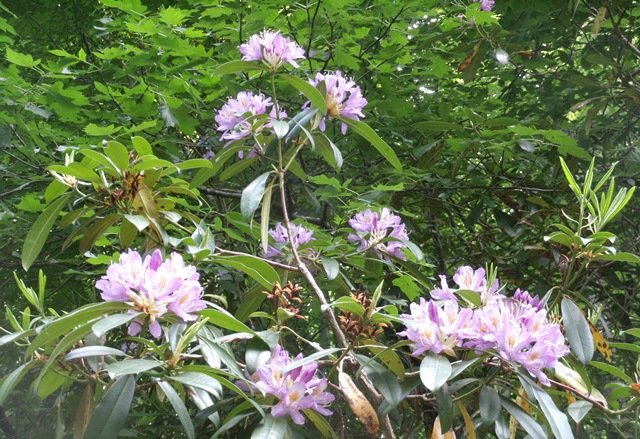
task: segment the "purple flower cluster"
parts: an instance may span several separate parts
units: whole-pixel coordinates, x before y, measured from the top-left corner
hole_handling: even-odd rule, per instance
[[[414,303],[410,307],[411,314],[402,316],[408,329],[398,334],[406,337],[416,344],[412,355],[419,355],[429,350],[437,354],[442,353],[454,355],[453,347],[472,348],[479,352],[493,351],[505,361],[518,363],[543,384],[548,386],[550,382],[543,369],[552,368],[557,364],[559,358],[568,354],[570,349],[564,344],[564,337],[558,324],[549,321],[544,305],[538,297],[532,298],[528,292],[517,291],[513,298],[509,299],[505,296],[497,293],[498,286],[496,281],[488,288],[483,269],[474,270],[469,267],[460,267],[453,280],[463,289],[475,290],[482,298],[482,306],[473,310],[466,308],[460,309],[456,300],[446,283],[446,279],[442,276],[442,288],[432,290],[431,296],[443,302],[427,301],[422,297],[419,305]]]
[[[356,233],[349,234],[348,239],[351,241],[359,241],[360,245],[357,250],[360,251],[370,249],[376,253],[379,257],[389,261],[388,254],[406,261],[402,248],[407,247],[403,240],[408,240],[408,236],[401,218],[398,215],[392,214],[388,208],[382,208],[379,214],[368,209],[357,214],[349,221],[350,226],[354,229]],[[393,238],[394,240],[383,242],[386,238]]]
[[[241,59],[251,61],[262,61],[274,71],[286,62],[290,63],[293,67],[297,68],[300,66],[294,61],[305,57],[303,48],[288,38],[282,36],[279,31],[273,31],[265,30],[258,34],[252,35],[247,43],[241,45],[239,49],[243,57]]]
[[[269,360],[264,364],[257,367],[256,372],[251,378],[256,388],[264,394],[272,395],[281,400],[271,410],[272,416],[277,417],[289,415],[296,424],[301,425],[306,422],[300,410],[312,409],[325,416],[333,414],[326,407],[334,401],[335,397],[330,393],[325,391],[327,384],[327,378],[316,378],[317,362],[310,362],[286,372],[282,370],[292,362],[304,358],[301,352],[292,361],[288,352],[277,345]]]
[[[215,116],[216,123],[218,124],[218,130],[223,132],[220,140],[228,140],[227,145],[234,141],[248,138],[258,134],[265,128],[270,128],[271,124],[258,119],[256,116],[265,115],[269,107],[272,107],[272,99],[261,94],[255,95],[251,92],[239,92],[236,98],[229,98]],[[275,114],[275,108],[272,108],[269,115],[272,119],[286,117],[286,113],[280,111],[278,115]],[[250,155],[255,155],[255,151],[260,149],[259,143],[255,143],[254,150]]]
[[[325,99],[329,118],[340,116],[356,120],[364,116],[362,110],[368,103],[366,99],[362,96],[361,89],[350,79],[343,77],[341,71],[336,71],[335,74],[327,74],[317,73],[315,79],[308,81],[316,87],[323,81],[326,89]],[[322,132],[326,129],[324,117],[320,122],[319,126]],[[347,126],[344,122],[342,125],[342,133],[346,134]],[[309,106],[308,102],[305,106]]]
[[[131,250],[121,255],[118,263],[111,264],[107,270],[106,275],[96,282],[96,287],[102,291],[101,296],[104,301],[126,302],[136,309],[129,312],[143,312],[147,314],[150,333],[157,338],[161,336],[162,332],[158,319],[168,312],[171,312],[184,321],[193,321],[198,318],[191,313],[204,309],[206,305],[202,298],[203,289],[199,282],[199,275],[194,267],[185,264],[181,255],[174,253],[164,262],[160,250],[156,249],[151,256],[146,256],[144,261],[138,252]],[[137,319],[129,327],[128,333],[133,336],[139,333],[144,322]]]
[[[315,239],[313,236],[314,232],[301,225],[296,225],[292,224],[293,234],[290,240],[289,234],[286,226],[279,222],[276,225],[275,229],[270,229],[269,233],[273,238],[276,244],[276,246],[268,245],[265,255],[266,258],[274,260],[282,259],[284,255],[283,251],[284,251],[289,243],[295,248],[297,249],[302,245],[304,245]],[[313,252],[310,249],[306,252],[309,256],[313,256]]]

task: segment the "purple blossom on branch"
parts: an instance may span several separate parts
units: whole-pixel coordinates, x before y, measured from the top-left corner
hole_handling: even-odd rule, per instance
[[[280,400],[271,410],[272,416],[277,417],[289,415],[296,424],[301,425],[306,422],[300,410],[312,409],[325,416],[333,414],[327,408],[335,398],[331,393],[325,391],[327,384],[326,378],[316,378],[316,372],[318,366],[316,362],[310,362],[286,372],[282,370],[292,362],[303,358],[302,352],[292,360],[288,352],[277,345],[274,350],[271,357],[265,364],[258,366],[256,372],[251,378],[255,387],[264,394],[276,396]],[[246,387],[246,385],[238,383],[242,387]]]
[[[350,226],[357,232],[348,235],[348,240],[356,242],[360,241],[359,251],[370,249],[376,253],[379,257],[389,261],[388,254],[406,261],[406,257],[401,249],[408,246],[402,241],[408,240],[408,235],[403,224],[400,216],[394,214],[387,208],[382,208],[380,213],[374,212],[369,209],[358,213],[349,222]],[[382,242],[387,238],[392,238],[396,240]]]
[[[362,95],[360,87],[356,85],[354,81],[348,78],[343,77],[341,71],[337,71],[333,74],[327,74],[317,73],[315,79],[310,79],[309,82],[316,87],[323,81],[326,90],[325,97],[328,115],[330,119],[338,116],[358,120],[364,116],[362,109],[366,106],[368,102]],[[319,126],[322,132],[326,129],[325,120],[323,117]],[[342,133],[345,134],[347,130],[347,125],[342,123]],[[311,102],[306,102],[305,107],[309,106]]]
[[[283,255],[283,251],[289,243],[297,250],[302,245],[304,245],[315,239],[313,236],[314,232],[301,225],[292,224],[293,234],[291,239],[289,239],[289,234],[286,226],[279,222],[276,225],[275,229],[270,229],[269,233],[276,243],[276,246],[268,245],[265,257],[269,259],[280,259]]]
[[[271,123],[261,120],[256,116],[266,115],[269,108],[273,106],[272,102],[270,97],[266,97],[262,94],[255,95],[249,91],[247,92],[239,92],[236,98],[229,98],[217,113],[215,119],[218,126],[217,130],[223,132],[220,140],[227,140],[226,146],[235,141],[250,138],[260,134],[264,128],[271,128]],[[286,117],[286,113],[281,111],[276,116],[274,107],[268,114],[271,119],[280,119]],[[250,156],[255,155],[261,148],[260,144],[256,142]]]
[[[478,3],[476,2],[481,1],[480,10],[487,11],[491,11],[493,8],[495,4],[495,0],[474,0],[474,3]]]
[[[255,34],[250,37],[247,43],[240,45],[239,50],[243,56],[242,59],[249,61],[262,61],[274,71],[288,61],[294,68],[300,68],[295,60],[300,59],[305,57],[303,48],[296,43],[291,41],[288,37],[284,37],[277,31],[264,30],[259,34]]]
[[[170,311],[184,321],[194,321],[198,317],[192,313],[205,309],[206,304],[202,298],[203,289],[199,281],[199,275],[194,267],[185,264],[181,255],[174,253],[163,263],[161,251],[157,249],[143,260],[138,252],[131,250],[121,255],[118,263],[113,263],[108,267],[106,275],[96,282],[96,287],[102,291],[101,296],[104,301],[116,301],[128,303],[135,309],[130,313],[141,312],[146,314],[150,332],[154,337],[159,338],[162,332],[158,319]],[[135,319],[129,327],[129,335],[138,335],[145,321]]]
[[[497,292],[498,284],[497,280],[488,288],[484,269],[474,270],[470,267],[464,266],[459,268],[453,279],[461,289],[477,291],[482,296],[482,306],[476,309],[464,308],[460,309],[452,290],[449,289],[445,276],[441,276],[441,288],[436,288],[430,292],[433,298],[442,302],[427,301],[422,297],[419,304],[410,304],[411,315],[403,315],[407,329],[399,334],[414,342],[413,356],[420,355],[427,351],[455,356],[454,347],[462,347],[474,349],[479,353],[492,352],[505,361],[519,364],[543,384],[549,386],[550,382],[543,369],[556,367],[559,358],[568,354],[570,349],[564,344],[564,338],[559,325],[549,320],[543,303],[539,297],[531,297],[528,292],[518,289],[512,299]]]

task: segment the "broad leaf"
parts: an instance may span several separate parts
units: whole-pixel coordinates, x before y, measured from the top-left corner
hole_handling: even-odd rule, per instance
[[[588,323],[585,316],[577,305],[571,300],[566,297],[562,299],[561,305],[563,325],[566,335],[571,347],[572,351],[581,362],[582,364],[587,365],[592,359],[594,352],[594,346],[593,337]]]
[[[128,417],[135,390],[135,378],[130,375],[117,380],[107,391],[95,409],[91,418],[85,430],[83,439],[110,439],[117,438]]]
[[[447,358],[441,355],[428,355],[422,360],[420,368],[420,377],[423,384],[432,392],[436,392],[440,387],[446,383],[450,376],[452,371],[451,364]]]
[[[190,415],[184,403],[176,391],[170,383],[163,381],[158,381],[159,386],[165,394],[167,398],[176,412],[180,421],[183,426],[188,439],[195,439],[195,430]]]
[[[391,165],[397,170],[402,171],[402,165],[391,147],[370,127],[365,123],[348,118],[339,118],[340,121],[346,124],[350,128],[370,142]]]
[[[249,184],[242,192],[240,204],[240,207],[242,215],[245,220],[250,220],[253,216],[254,213],[260,204],[264,195],[266,182],[271,172],[265,172]]]
[[[38,217],[29,231],[25,239],[22,250],[22,265],[25,271],[29,269],[40,253],[55,222],[60,212],[68,201],[68,195],[57,199],[46,208]]]

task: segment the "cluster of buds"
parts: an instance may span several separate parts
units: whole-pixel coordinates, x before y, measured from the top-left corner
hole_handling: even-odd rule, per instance
[[[288,281],[286,285],[283,288],[277,281],[273,284],[272,292],[263,291],[263,294],[266,294],[268,299],[272,300],[274,304],[274,310],[277,314],[278,309],[283,309],[290,313],[293,316],[300,319],[306,319],[306,317],[302,315],[302,309],[299,307],[303,302],[299,295],[303,290],[303,288]]]
[[[378,335],[383,332],[388,325],[382,322],[375,323],[371,322],[365,317],[371,315],[371,300],[364,291],[357,291],[356,294],[350,292],[350,297],[356,300],[365,310],[362,316],[343,309],[338,317],[340,322],[341,327],[347,336],[352,342],[359,338],[363,338],[375,340]]]

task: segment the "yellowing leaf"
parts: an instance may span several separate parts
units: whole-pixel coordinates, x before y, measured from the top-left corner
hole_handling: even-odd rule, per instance
[[[469,439],[476,439],[476,434],[475,427],[473,421],[466,408],[459,399],[457,402],[460,412],[462,415],[464,420],[465,426],[466,437]]]
[[[457,71],[462,72],[468,68],[472,63],[474,59],[478,52],[481,43],[477,43],[473,48],[469,55],[465,58],[463,60],[458,67]]]
[[[612,363],[612,349],[606,341],[604,337],[595,327],[590,321],[588,321],[591,332],[597,349],[602,355],[607,362]]]
[[[437,416],[434,422],[432,433],[431,435],[431,439],[456,439],[455,431],[451,430],[447,431],[446,433],[442,433],[441,430],[440,418]]]
[[[379,420],[376,412],[370,403],[353,382],[350,376],[341,371],[340,371],[338,376],[340,388],[344,395],[352,411],[357,417],[371,435],[377,436],[379,429]]]

